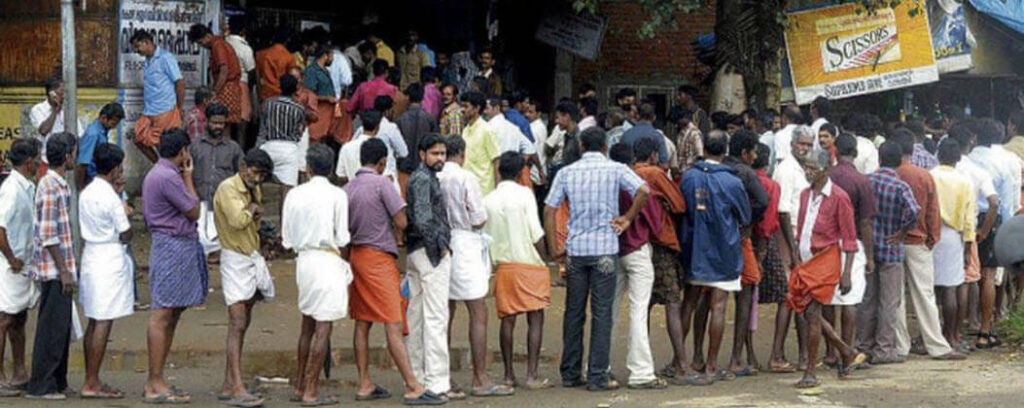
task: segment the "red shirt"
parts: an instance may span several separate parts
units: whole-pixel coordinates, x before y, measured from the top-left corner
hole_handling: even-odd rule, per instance
[[[930,249],[937,243],[941,233],[941,221],[935,183],[929,172],[909,163],[903,163],[896,170],[898,177],[910,186],[914,197],[920,206],[922,210],[918,217],[915,226],[908,232],[904,244],[909,245],[925,245]]]
[[[390,96],[394,101],[398,89],[393,85],[387,83],[384,76],[380,76],[370,81],[360,84],[346,108],[349,113],[360,112],[373,109],[376,98],[381,95],[385,95]]]
[[[260,76],[259,96],[262,101],[281,94],[279,81],[280,77],[286,73],[290,67],[296,66],[296,61],[294,56],[281,44],[275,44],[270,47],[256,53],[256,67],[259,78]]]
[[[815,222],[812,228],[811,247],[811,253],[816,254],[832,245],[839,244],[842,252],[856,252],[858,248],[853,207],[846,192],[829,180],[823,190],[822,199]],[[798,216],[797,235],[797,241],[801,241],[806,214],[809,208],[809,200],[814,188],[807,188],[800,195],[800,211]]]
[[[241,70],[239,60],[232,47],[220,36],[214,36],[210,46],[210,66],[209,68],[211,76],[216,79],[222,69],[227,69],[227,75],[226,80],[229,82],[241,80]]]
[[[660,222],[662,213],[661,204],[656,200],[649,198],[630,225],[628,229],[619,236],[619,256],[625,256],[639,249],[650,241],[665,228]],[[633,204],[633,199],[627,191],[620,191],[620,197],[619,201],[620,209],[624,212],[628,210]]]
[[[780,224],[778,210],[781,192],[781,188],[779,184],[773,180],[762,170],[755,170],[759,180],[769,197],[768,206],[761,220],[754,226],[754,232],[758,237],[765,238],[770,238],[780,230]]]

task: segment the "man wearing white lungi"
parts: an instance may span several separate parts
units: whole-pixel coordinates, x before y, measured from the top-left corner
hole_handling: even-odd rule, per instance
[[[113,321],[132,314],[134,310],[134,268],[121,242],[131,240],[132,234],[128,217],[130,211],[119,196],[124,187],[121,165],[124,159],[124,152],[116,145],[104,143],[96,147],[94,155],[97,176],[80,194],[79,203],[80,225],[82,237],[85,242],[81,260],[79,298],[88,321],[83,344],[86,367],[86,378],[81,391],[83,396],[99,398],[122,398],[124,393],[105,384],[99,379],[100,367],[104,356]]]
[[[224,300],[228,307],[229,320],[226,350],[226,366],[224,383],[218,398],[236,406],[252,406],[262,403],[263,399],[252,395],[245,388],[241,374],[241,357],[244,337],[249,325],[253,306],[257,300],[271,300],[274,296],[274,288],[266,262],[260,253],[259,234],[260,222],[263,211],[260,185],[273,171],[273,161],[265,151],[253,148],[245,156],[236,175],[223,181],[217,189],[213,199],[214,219],[222,247],[220,270]]]
[[[410,224],[406,230],[407,270],[406,278],[409,286],[407,318],[409,333],[406,341],[413,370],[420,382],[432,392],[439,395],[447,395],[450,389],[449,364],[449,352],[446,337],[448,325],[448,309],[450,277],[450,228],[442,190],[436,173],[441,171],[445,163],[446,147],[442,138],[436,134],[425,134],[417,149],[421,159],[419,167],[410,175],[407,191],[407,216]]]
[[[40,162],[40,153],[37,142],[30,139],[19,139],[14,142],[8,152],[8,159],[13,167],[10,174],[0,187],[0,253],[4,255],[0,259],[0,397],[13,397],[21,394],[20,388],[29,380],[25,364],[25,324],[27,320],[27,310],[33,306],[38,299],[38,293],[34,284],[27,274],[26,261],[30,260],[33,236],[33,221],[35,185],[32,180]],[[4,352],[7,338],[11,339],[13,371],[9,379],[4,372]]]
[[[227,107],[218,103],[213,103],[206,108],[206,127],[201,135],[193,141],[189,147],[189,152],[194,164],[193,181],[200,200],[200,213],[198,224],[199,239],[212,264],[216,263],[219,258],[220,244],[214,220],[213,197],[220,183],[238,172],[238,166],[244,154],[239,144],[223,135],[229,111]]]
[[[448,340],[450,345],[452,336],[451,329],[459,301],[464,301],[469,312],[469,334],[473,363],[472,395],[510,395],[513,390],[506,385],[494,385],[486,371],[487,338],[487,307],[485,299],[489,288],[490,268],[486,237],[481,230],[488,218],[479,184],[475,176],[462,168],[466,144],[461,136],[452,136],[446,140],[446,153],[447,161],[437,176],[440,182],[451,232],[451,246],[452,250],[449,295],[450,314]],[[453,393],[460,393],[459,387],[452,385]]]
[[[348,315],[348,287],[353,278],[350,266],[343,258],[350,240],[348,217],[348,200],[345,191],[331,184],[327,178],[333,169],[334,155],[328,146],[319,144],[310,146],[306,157],[307,173],[311,175],[310,180],[289,192],[283,204],[282,233],[282,245],[298,253],[296,264],[296,279],[298,290],[298,308],[302,315],[301,332],[298,345],[299,357],[293,395],[304,403],[326,404],[337,400],[319,395],[319,375],[324,363],[333,322]]]

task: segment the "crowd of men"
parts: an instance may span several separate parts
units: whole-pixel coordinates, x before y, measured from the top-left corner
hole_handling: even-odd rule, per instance
[[[999,243],[1020,229],[1024,112],[1012,114],[1007,123],[966,117],[956,108],[934,123],[899,122],[884,126],[876,116],[857,112],[834,118],[830,101],[819,97],[809,108],[810,120],[794,105],[775,111],[707,114],[696,102],[697,89],[682,85],[664,123],[653,103],[624,88],[602,113],[594,86],[584,85],[577,98],[558,101],[549,128],[531,97],[518,90],[505,93],[490,50],[480,51],[478,73],[464,83],[411,32],[397,55],[375,35],[347,50],[315,37],[294,56],[282,38],[255,54],[237,34],[218,35],[198,24],[189,30],[189,39],[210,49],[211,88],[197,90],[194,108],[182,113],[183,85],[175,58],[143,30],[132,35],[131,45],[145,57],[143,113],[134,128],[134,143],[154,164],[142,183],[141,212],[151,239],[149,266],[150,315],[147,330],[149,373],[142,396],[147,403],[186,403],[192,395],[170,384],[162,371],[183,311],[207,301],[210,264],[218,264],[228,316],[225,379],[217,397],[232,406],[259,407],[265,400],[246,389],[242,375],[243,343],[256,303],[274,298],[274,283],[263,255],[265,183],[281,184],[280,243],[294,252],[301,326],[292,400],[306,406],[336,404],[319,386],[334,320],[353,318],[359,401],[390,398],[390,391],[374,383],[369,370],[368,337],[374,322],[385,327],[388,350],[403,379],[402,399],[409,405],[437,405],[464,398],[513,395],[516,387],[538,390],[556,385],[538,373],[545,311],[550,305],[553,265],[566,292],[559,385],[598,391],[618,389],[609,358],[621,303],[629,307],[626,387],[659,390],[671,384],[701,386],[758,374],[803,371],[798,388],[818,387],[819,358],[842,378],[868,366],[903,363],[912,352],[947,361],[1002,344],[992,329],[997,314],[1019,301],[1024,278],[1017,251]],[[67,362],[71,336],[83,338],[86,367],[82,398],[124,398],[124,392],[100,380],[100,367],[114,321],[134,313],[136,294],[129,216],[135,211],[124,196],[123,151],[106,136],[126,115],[114,102],[77,136],[61,122],[62,84],[50,81],[46,100],[31,110],[38,137],[15,140],[7,156],[13,169],[0,188],[0,344],[10,339],[15,371],[7,378],[0,363],[0,395],[54,400],[68,397]],[[464,387],[450,378],[451,323],[463,304],[468,312],[473,381]],[[759,304],[777,304],[772,351],[763,367],[753,348]],[[657,368],[647,318],[654,306],[663,305],[672,354]],[[494,380],[487,373],[488,294],[499,320],[503,376]],[[516,376],[513,355],[514,332],[519,315],[526,315],[528,352],[525,381]],[[735,301],[734,336],[727,366],[719,366],[729,297]],[[27,309],[39,307],[30,375],[24,360]],[[794,314],[800,353],[794,366],[783,352]],[[89,324],[79,335],[72,298],[75,289]],[[920,336],[912,339],[905,316],[908,302],[913,308]],[[590,304],[590,336],[584,373],[584,329]],[[975,343],[963,340],[964,322],[977,329]],[[246,141],[244,128],[257,121],[258,138]],[[366,70],[364,82],[352,88],[356,65]],[[692,332],[693,346],[688,355],[684,341]]]

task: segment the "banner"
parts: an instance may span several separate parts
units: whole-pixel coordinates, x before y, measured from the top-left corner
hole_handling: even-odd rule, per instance
[[[939,72],[944,73],[967,70],[973,66],[971,51],[975,42],[965,20],[964,5],[958,0],[931,0],[928,4],[928,13],[935,57]]]
[[[580,14],[568,12],[559,13],[549,12],[542,20],[535,33],[535,39],[546,44],[559,48],[591,61],[597,59],[604,33],[606,23],[603,18],[589,14]]]
[[[205,74],[201,46],[187,41],[187,33],[190,26],[197,23],[205,24],[205,3],[201,1],[139,0],[121,0],[119,23],[118,81],[121,87],[142,87],[142,72],[145,59],[132,49],[130,39],[136,30],[144,30],[152,34],[156,46],[170,52],[176,56],[187,88],[201,85]]]
[[[923,11],[912,15],[906,1],[894,8],[882,8],[870,13],[858,5],[850,4],[789,13],[785,37],[797,104],[807,104],[820,95],[830,99],[838,99],[938,81],[938,72],[932,50],[932,43],[927,16]]]

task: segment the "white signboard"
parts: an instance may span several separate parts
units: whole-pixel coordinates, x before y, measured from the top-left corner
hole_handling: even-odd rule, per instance
[[[136,53],[131,47],[130,39],[136,30],[145,30],[151,34],[157,47],[167,50],[176,56],[187,87],[195,87],[202,84],[204,73],[203,54],[199,45],[188,42],[187,33],[190,26],[197,23],[204,24],[206,15],[204,1],[136,0],[122,0],[119,17],[119,26],[118,78],[121,87],[141,87],[144,58]]]
[[[551,46],[562,49],[589,60],[597,59],[606,24],[603,18],[589,14],[566,13],[553,13],[546,15],[539,25],[535,34],[535,39]]]

